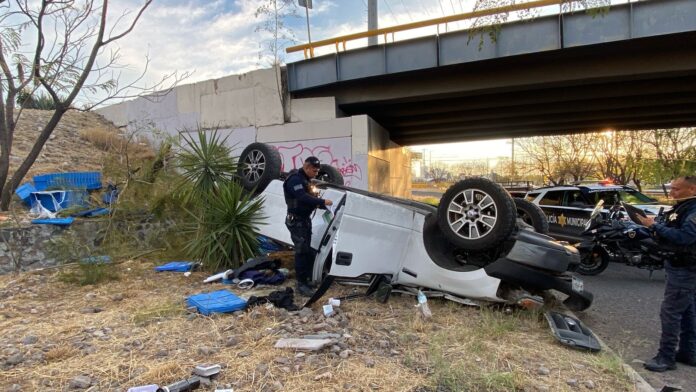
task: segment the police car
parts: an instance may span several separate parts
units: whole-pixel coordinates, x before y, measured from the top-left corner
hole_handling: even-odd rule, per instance
[[[564,186],[552,186],[540,188],[527,192],[525,199],[539,206],[545,214],[549,224],[549,235],[561,240],[572,242],[578,242],[582,240],[582,233],[594,207],[600,199],[604,201],[605,206],[610,207],[621,201],[642,209],[649,215],[656,215],[662,206],[667,210],[669,206],[659,204],[658,201],[628,186],[614,184],[608,181],[601,181],[596,183]]]

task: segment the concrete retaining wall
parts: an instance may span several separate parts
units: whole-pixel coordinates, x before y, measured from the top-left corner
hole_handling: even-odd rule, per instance
[[[249,144],[255,141],[267,143],[277,147],[283,158],[284,170],[298,168],[307,156],[314,155],[337,168],[343,175],[347,186],[403,197],[410,197],[410,159],[407,159],[403,149],[390,141],[388,131],[367,116],[340,117],[334,97],[292,99],[288,105],[290,122],[285,122],[277,82],[281,76],[273,69],[265,69],[176,87],[165,96],[141,98],[96,110],[117,125],[137,129],[144,125],[153,126],[165,135],[176,135],[181,131],[195,131],[199,126],[205,129],[215,128],[227,138],[226,142],[238,154]]]

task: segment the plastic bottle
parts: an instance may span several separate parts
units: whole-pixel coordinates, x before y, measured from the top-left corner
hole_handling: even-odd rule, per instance
[[[419,309],[423,317],[428,318],[432,317],[432,313],[427,303],[427,298],[424,293],[420,290],[419,289],[417,296],[418,304],[416,305]]]

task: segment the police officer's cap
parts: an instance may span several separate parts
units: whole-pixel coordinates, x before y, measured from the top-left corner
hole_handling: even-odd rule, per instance
[[[313,166],[313,167],[320,168],[321,166],[320,161],[317,157],[313,156],[309,156],[311,157],[306,158],[304,162]]]

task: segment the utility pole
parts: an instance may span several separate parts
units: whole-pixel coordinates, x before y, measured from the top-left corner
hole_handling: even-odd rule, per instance
[[[368,31],[370,31],[378,29],[378,0],[368,0]],[[373,46],[377,44],[377,36],[369,36],[368,39],[368,46]]]
[[[311,46],[310,22],[309,19],[309,9],[312,8],[312,0],[298,0],[298,5],[305,8],[306,12],[307,29],[308,33],[308,42],[310,46],[310,57],[313,57],[314,53],[313,54],[313,49]]]

